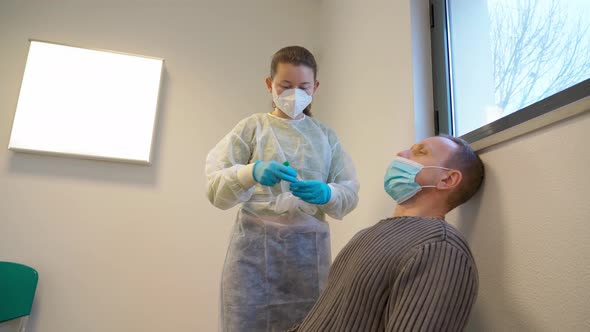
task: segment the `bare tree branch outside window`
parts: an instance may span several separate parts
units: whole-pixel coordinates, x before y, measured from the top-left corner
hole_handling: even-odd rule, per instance
[[[490,34],[494,69],[495,99],[496,104],[502,111],[503,115],[509,114],[582,81],[590,77],[590,21],[586,13],[580,13],[574,17],[567,9],[568,1],[550,0],[507,0],[503,1],[488,0],[491,28]]]

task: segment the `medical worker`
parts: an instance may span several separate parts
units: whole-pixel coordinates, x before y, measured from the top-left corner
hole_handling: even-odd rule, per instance
[[[236,332],[260,332],[283,331],[304,318],[323,290],[331,262],[329,226],[325,220],[325,214],[340,220],[357,206],[359,186],[354,167],[333,130],[311,117],[311,104],[313,96],[319,85],[317,78],[317,65],[313,55],[304,47],[292,46],[283,48],[274,54],[271,62],[270,76],[266,78],[266,85],[272,96],[274,109],[271,113],[254,114],[241,121],[209,152],[206,162],[207,194],[212,204],[221,209],[228,209],[240,203],[223,270],[221,290],[221,330]]]

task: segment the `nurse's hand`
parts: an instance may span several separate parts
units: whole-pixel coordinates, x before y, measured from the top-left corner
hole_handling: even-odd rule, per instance
[[[301,198],[305,202],[318,205],[322,205],[328,203],[331,197],[331,188],[325,183],[320,181],[312,180],[307,180],[305,181],[300,181],[291,183],[290,189],[294,196]]]
[[[275,161],[257,161],[254,166],[253,170],[253,174],[254,180],[263,185],[268,186],[274,186],[282,180],[290,182],[297,182],[297,172],[293,168],[284,165]]]

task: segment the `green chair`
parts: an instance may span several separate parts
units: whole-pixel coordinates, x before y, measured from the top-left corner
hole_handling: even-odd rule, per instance
[[[27,266],[15,263],[0,261],[0,332],[9,331],[24,332],[31,310],[38,280],[38,272]]]

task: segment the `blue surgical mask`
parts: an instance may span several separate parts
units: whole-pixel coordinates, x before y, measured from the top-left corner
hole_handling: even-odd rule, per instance
[[[384,190],[399,204],[403,203],[414,196],[424,188],[433,188],[437,186],[433,185],[426,185],[422,186],[415,181],[416,176],[422,169],[429,168],[435,168],[447,170],[452,170],[448,168],[437,166],[425,166],[417,162],[401,157],[396,157],[386,171],[384,179]]]

